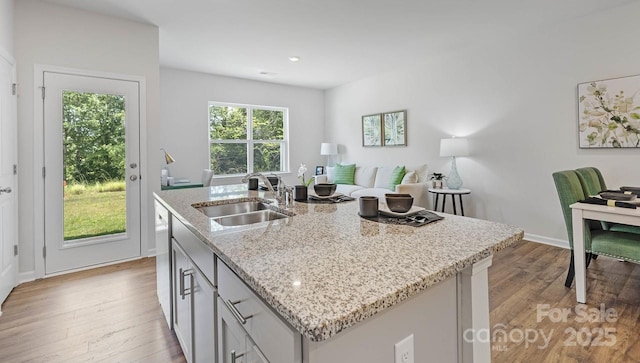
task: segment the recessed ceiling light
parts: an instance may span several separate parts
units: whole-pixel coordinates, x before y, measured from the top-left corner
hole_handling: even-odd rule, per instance
[[[301,58],[298,56],[290,56],[289,59],[291,62],[296,62],[300,61]]]

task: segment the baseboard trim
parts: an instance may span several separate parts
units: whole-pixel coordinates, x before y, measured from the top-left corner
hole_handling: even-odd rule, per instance
[[[20,272],[18,275],[18,285],[23,283],[30,282],[35,280],[35,271],[28,271],[24,272]]]
[[[565,240],[562,240],[554,238],[537,235],[533,234],[525,233],[524,239],[533,242],[540,243],[548,245],[565,249],[570,249],[569,241]]]
[[[131,261],[143,258],[144,257],[135,257],[133,258],[108,262],[106,263],[98,264],[61,272],[47,275],[44,276],[45,278],[55,276],[61,275],[69,273],[82,271],[95,268],[107,266],[119,263]],[[31,271],[21,272],[18,274],[18,278],[17,285],[28,282],[35,281],[36,279],[34,270]],[[154,248],[147,251],[147,257],[156,257],[156,249]]]
[[[44,278],[59,276],[68,274],[78,272],[89,270],[97,268],[109,266],[117,264],[124,263],[141,259],[146,257],[142,256],[137,256],[139,257],[135,257],[118,260],[92,265],[58,272],[44,275]]]

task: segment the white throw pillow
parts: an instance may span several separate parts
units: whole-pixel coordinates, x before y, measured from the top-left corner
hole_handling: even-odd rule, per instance
[[[414,171],[416,172],[417,180],[416,182],[421,183],[425,183],[429,180],[428,175],[428,168],[427,164],[420,164],[422,165],[412,166],[406,166],[406,170],[408,174],[409,171]]]
[[[415,171],[408,171],[404,176],[401,182],[401,184],[405,184],[416,183],[418,182],[418,177]]]
[[[373,188],[376,176],[377,167],[367,166],[369,167],[356,166],[354,178],[354,184],[362,186],[368,188]]]
[[[375,179],[374,188],[380,188],[389,189],[391,177],[394,170],[396,166],[381,166],[383,167],[378,167]]]

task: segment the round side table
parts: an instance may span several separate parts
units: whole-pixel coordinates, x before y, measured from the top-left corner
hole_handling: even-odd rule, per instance
[[[451,196],[452,206],[454,215],[457,214],[456,204],[455,197],[457,195],[459,200],[461,215],[464,216],[464,210],[462,196],[463,195],[472,193],[470,189],[462,189],[433,188],[429,188],[428,192],[434,194],[434,210],[438,210],[438,204],[439,196],[442,195],[442,205],[441,212],[444,212],[445,208],[447,194]]]

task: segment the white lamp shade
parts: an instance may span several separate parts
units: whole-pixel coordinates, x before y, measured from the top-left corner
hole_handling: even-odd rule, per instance
[[[450,138],[446,139],[441,139],[440,148],[440,157],[457,156],[465,156],[469,154],[468,147],[468,140],[464,138]]]
[[[322,143],[321,145],[321,149],[320,154],[323,155],[337,155],[338,153],[337,148],[337,144],[329,143]]]

